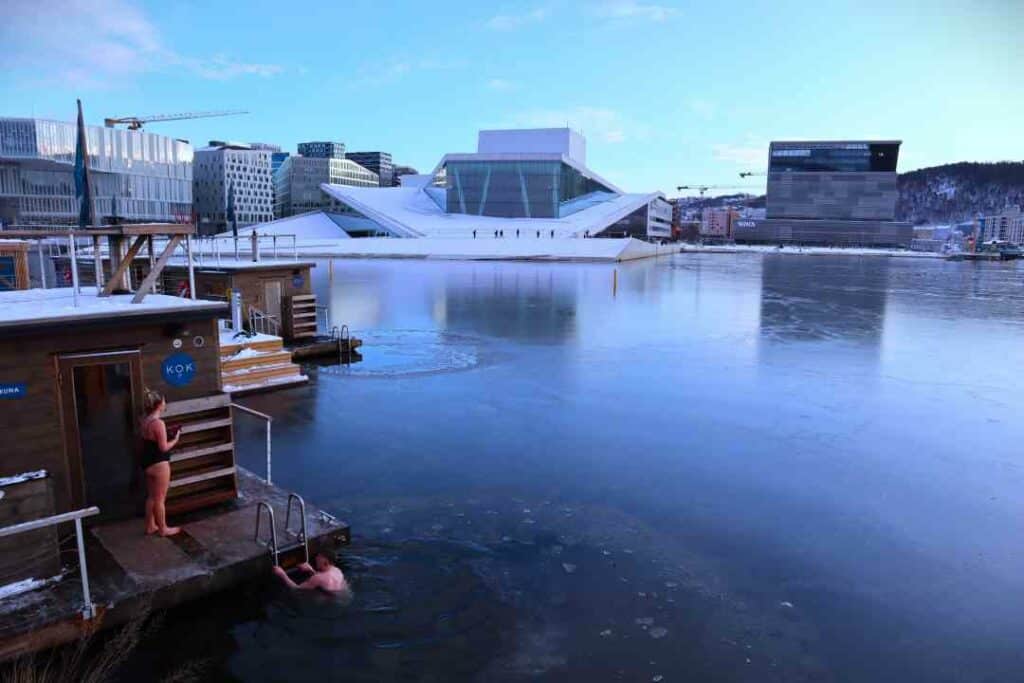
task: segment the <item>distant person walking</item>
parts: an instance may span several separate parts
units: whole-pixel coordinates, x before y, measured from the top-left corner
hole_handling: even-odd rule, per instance
[[[473,235],[473,239],[476,239],[477,235],[477,231],[475,228],[472,232]]]
[[[162,536],[172,536],[180,533],[180,527],[168,527],[166,521],[165,503],[170,481],[170,455],[180,438],[180,428],[176,428],[170,437],[162,417],[166,407],[166,401],[160,393],[146,389],[144,400],[144,414],[140,427],[140,432],[143,439],[142,466],[145,473],[147,490],[145,528],[146,534],[158,533]]]

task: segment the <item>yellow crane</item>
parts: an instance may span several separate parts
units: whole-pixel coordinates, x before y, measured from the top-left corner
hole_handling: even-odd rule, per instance
[[[170,121],[194,119],[237,115],[250,113],[242,110],[224,110],[222,111],[192,112],[173,114],[163,114],[144,116],[132,116],[104,119],[105,127],[112,128],[119,124],[125,124],[129,130],[141,130],[145,123]]]

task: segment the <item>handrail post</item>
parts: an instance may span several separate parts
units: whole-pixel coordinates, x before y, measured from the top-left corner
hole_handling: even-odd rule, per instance
[[[84,604],[83,615],[84,619],[93,619],[96,615],[96,611],[91,599],[88,573],[83,536],[83,530],[81,517],[75,517],[75,524],[79,562],[83,593]]]
[[[271,469],[272,457],[271,420],[266,420],[266,480],[268,484],[272,484],[272,473]]]

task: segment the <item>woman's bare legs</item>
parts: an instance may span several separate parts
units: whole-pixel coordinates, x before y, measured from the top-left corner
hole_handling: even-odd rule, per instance
[[[154,483],[153,508],[153,516],[158,531],[161,536],[171,536],[180,532],[180,527],[168,527],[166,521],[165,502],[170,480],[170,462],[161,462],[151,466],[147,470],[147,478],[152,474]]]
[[[151,467],[146,470],[145,475],[146,479],[147,495],[145,506],[145,531],[147,535],[155,533],[159,530],[154,514],[155,502],[159,486],[157,473]]]

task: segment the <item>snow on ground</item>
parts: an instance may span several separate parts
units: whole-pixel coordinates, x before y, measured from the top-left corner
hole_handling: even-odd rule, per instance
[[[267,334],[258,333],[252,336],[241,335],[236,338],[235,335],[240,333],[232,329],[221,329],[219,336],[220,347],[235,345],[239,345],[249,343],[283,341],[281,337]]]
[[[851,247],[797,246],[780,247],[775,245],[733,244],[710,245],[690,244],[680,245],[680,250],[684,253],[765,253],[819,255],[852,255],[898,257],[927,258],[943,258],[942,254],[930,252],[920,252],[901,249],[863,248]]]
[[[40,579],[30,578],[20,581],[0,586],[0,600],[4,599],[30,591],[36,590],[45,586],[55,583],[61,579],[63,575],[57,575],[44,579]]]
[[[49,475],[46,469],[29,472],[27,472],[7,477],[0,477],[0,487],[3,487],[32,480],[44,478]]]
[[[260,382],[242,385],[235,385],[227,384],[223,385],[222,392],[227,393],[244,392],[257,390],[277,385],[297,384],[308,381],[308,376],[304,375],[292,375],[292,376],[268,378]]]
[[[469,238],[427,238],[409,239],[395,238],[317,239],[299,238],[297,248],[300,258],[329,257],[368,258],[409,258],[465,260],[599,261],[622,261],[677,252],[679,247],[672,245],[661,246],[634,239],[537,238],[533,236],[517,238],[512,234],[504,238],[482,237],[477,239]],[[245,259],[250,254],[246,244]]]
[[[132,294],[98,297],[93,286],[79,292],[77,307],[74,301],[73,289],[69,287],[48,289],[35,289],[0,292],[0,325],[39,322],[61,319],[98,318],[201,309],[219,309],[225,306],[221,303],[156,294],[149,294],[139,304],[132,304]]]

